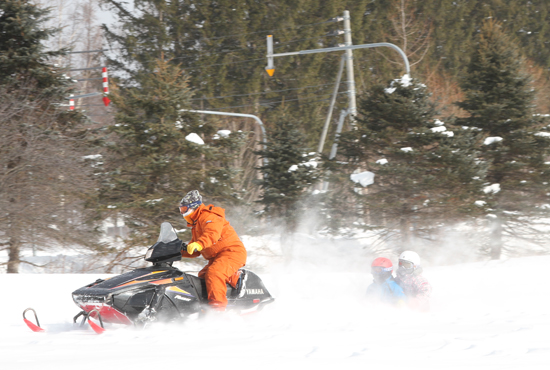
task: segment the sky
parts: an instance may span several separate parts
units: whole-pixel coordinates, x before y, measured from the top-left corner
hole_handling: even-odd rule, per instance
[[[326,255],[322,258],[292,258],[285,261],[267,260],[259,275],[276,301],[258,313],[243,317],[232,314],[175,324],[158,324],[142,330],[124,326],[106,324],[107,332],[97,336],[88,326],[80,330],[71,323],[78,310],[71,297],[71,292],[107,274],[0,274],[0,290],[4,295],[0,319],[0,363],[3,369],[89,369],[144,368],[241,369],[245,368],[290,369],[369,369],[373,368],[438,370],[461,369],[546,369],[550,363],[550,322],[548,273],[550,256],[532,257],[441,266],[427,265],[423,272],[433,286],[430,311],[425,313],[375,304],[366,300],[365,292],[372,279],[360,256]],[[23,323],[22,312],[29,307],[35,308],[45,333],[34,333]]]

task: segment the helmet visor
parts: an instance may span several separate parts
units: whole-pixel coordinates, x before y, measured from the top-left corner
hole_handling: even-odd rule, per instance
[[[372,267],[371,268],[371,273],[376,275],[379,274],[390,272],[392,271],[392,268],[390,267],[374,266]]]
[[[186,204],[180,204],[179,208],[182,215],[186,214],[190,210],[198,207],[202,202],[201,201],[197,201],[192,203]]]
[[[403,260],[399,260],[399,267],[404,269],[407,270],[412,270],[414,268],[414,264],[412,262]]]

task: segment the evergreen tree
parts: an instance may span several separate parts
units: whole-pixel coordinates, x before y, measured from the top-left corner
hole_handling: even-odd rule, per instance
[[[68,80],[60,73],[61,71],[50,64],[49,59],[56,56],[65,54],[66,50],[52,51],[46,51],[43,42],[58,31],[44,27],[49,10],[40,8],[29,1],[13,0],[5,0],[0,5],[0,48],[0,85],[9,85],[16,89],[25,86],[33,86],[28,92],[37,98],[37,93],[41,97],[53,96],[60,98],[67,96]]]
[[[231,165],[245,134],[238,132],[218,134],[216,124],[199,122],[197,114],[186,113],[181,110],[191,108],[190,103],[193,93],[189,85],[189,78],[177,58],[184,44],[179,42],[185,32],[188,4],[184,2],[156,1],[137,1],[132,12],[127,12],[119,2],[109,1],[118,11],[118,15],[125,33],[116,33],[106,28],[108,40],[122,46],[120,57],[108,60],[113,66],[118,86],[113,92],[113,104],[117,109],[115,123],[110,129],[115,138],[109,147],[108,174],[102,193],[102,202],[105,210],[114,209],[132,230],[131,237],[125,245],[125,250],[152,242],[156,237],[160,223],[167,220],[182,223],[181,218],[177,212],[178,201],[189,190],[198,189],[204,194],[205,200],[230,203],[238,200],[240,194],[233,190],[232,182],[236,172]],[[125,258],[123,251],[119,251],[118,256]]]
[[[402,249],[414,239],[427,237],[439,227],[450,224],[466,214],[473,208],[475,189],[472,178],[483,176],[483,167],[475,163],[476,157],[464,145],[469,139],[466,133],[436,119],[437,111],[426,86],[405,74],[401,79],[394,80],[389,87],[378,85],[367,95],[360,105],[357,129],[342,135],[339,148],[342,158],[346,160],[340,170],[349,176],[358,172],[370,171],[375,174],[374,183],[362,192],[348,179],[347,195],[353,194],[352,203],[346,208],[360,215],[364,224],[384,229],[386,234],[395,235],[396,231]],[[337,188],[334,196],[342,198],[342,190]]]
[[[300,218],[308,206],[303,202],[307,196],[306,190],[310,189],[318,179],[320,174],[315,161],[315,153],[310,153],[304,145],[304,137],[298,129],[301,123],[282,109],[279,118],[268,134],[268,141],[264,150],[258,152],[264,160],[264,164],[260,169],[264,177],[260,182],[263,192],[262,197],[258,202],[264,206],[263,215],[270,220],[270,225],[282,224],[289,233],[295,232],[300,222]]]
[[[548,185],[550,171],[545,163],[545,159],[549,152],[549,132],[542,117],[535,114],[534,107],[534,92],[531,87],[529,77],[522,70],[523,60],[515,43],[504,33],[500,24],[494,21],[489,21],[484,24],[478,37],[462,85],[466,99],[456,104],[468,113],[468,117],[458,119],[457,123],[478,131],[477,147],[480,152],[480,159],[489,165],[486,180],[484,201],[488,202],[492,233],[490,243],[488,247],[491,258],[496,259],[500,258],[504,244],[503,233],[521,235],[520,226],[526,218],[540,217],[547,213],[539,206],[548,201]]]
[[[90,212],[84,208],[84,203],[93,197],[96,185],[92,179],[92,167],[85,163],[84,157],[91,148],[83,118],[80,114],[60,108],[69,94],[70,86],[67,78],[60,73],[61,71],[48,63],[49,58],[64,52],[46,52],[42,43],[55,32],[43,27],[48,11],[26,1],[5,0],[0,3],[0,94],[0,176],[0,246],[8,251],[7,273],[17,273],[21,263],[30,263],[21,257],[24,250],[36,251],[56,245],[87,246],[93,247],[97,240],[92,232],[94,224],[89,221]]]

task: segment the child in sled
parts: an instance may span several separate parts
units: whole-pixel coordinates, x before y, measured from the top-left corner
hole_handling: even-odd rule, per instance
[[[373,282],[367,289],[367,298],[384,303],[399,306],[404,305],[405,299],[406,297],[402,288],[396,283],[392,274],[393,268],[392,262],[388,258],[378,257],[371,263],[371,272],[373,276]]]
[[[399,264],[396,275],[396,281],[403,290],[407,298],[407,305],[412,309],[424,312],[429,311],[430,305],[430,297],[432,288],[429,282],[422,274],[423,270],[420,264],[420,257],[415,251],[405,251],[399,255]]]

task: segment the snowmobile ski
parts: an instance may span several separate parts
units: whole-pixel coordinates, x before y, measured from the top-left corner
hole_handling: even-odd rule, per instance
[[[94,333],[101,334],[106,331],[105,330],[100,312],[96,308],[88,313],[82,312],[75,316],[74,321],[76,324],[76,320],[80,315],[84,315],[84,319],[80,325],[82,328],[87,320]],[[46,332],[46,330],[40,326],[39,320],[38,320],[36,312],[33,308],[26,308],[23,313],[24,322],[32,331],[37,332]],[[36,324],[26,318],[26,314],[30,310],[34,315]],[[91,316],[92,317],[99,320],[100,326],[91,320]]]
[[[45,331],[42,327],[41,329],[37,316],[37,315],[34,309],[32,308],[26,308],[28,309],[24,310],[23,315],[24,321],[26,324],[32,331],[37,332],[43,332]],[[36,324],[35,324],[27,319],[26,316],[25,317],[27,311],[32,311],[35,317]]]

